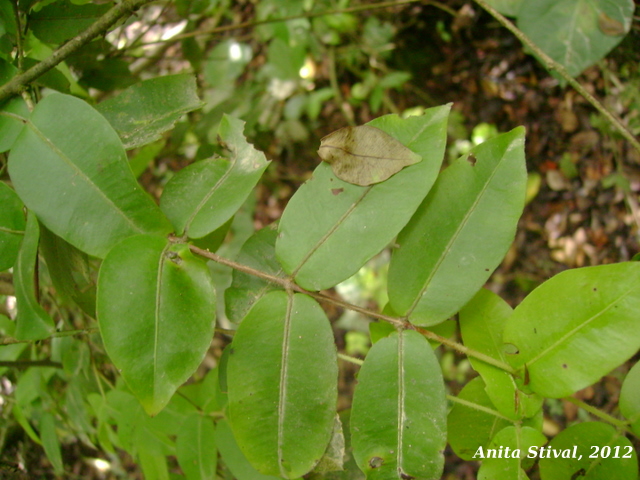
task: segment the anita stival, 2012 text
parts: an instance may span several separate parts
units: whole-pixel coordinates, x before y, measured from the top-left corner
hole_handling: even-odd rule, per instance
[[[560,449],[549,446],[546,447],[530,446],[526,452],[526,458],[570,458],[579,460],[583,457],[578,451],[578,446],[575,445],[570,448]],[[613,447],[607,446],[591,446],[589,458],[632,458],[632,454],[633,450],[631,446],[617,446]],[[501,446],[496,448],[487,448],[479,447],[474,454],[473,458],[479,460],[491,458],[523,458],[523,452],[519,449],[512,449],[508,447]]]

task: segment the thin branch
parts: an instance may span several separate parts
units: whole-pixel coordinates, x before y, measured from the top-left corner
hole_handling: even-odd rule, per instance
[[[4,367],[24,369],[26,368],[38,366],[41,367],[50,367],[61,368],[64,366],[59,362],[46,359],[47,360],[27,360],[5,361],[0,361],[0,367]]]
[[[569,396],[562,399],[573,404],[615,427],[624,432],[635,436],[640,439],[629,427],[627,422],[618,419],[588,404],[583,401],[571,396]]]
[[[554,60],[542,50],[527,36],[510,21],[491,6],[484,0],[473,0],[478,4],[506,28],[510,31],[524,44],[532,50],[548,70],[554,70],[581,95],[597,110],[631,143],[634,148],[640,152],[640,142],[618,117],[609,110],[586,89],[583,85],[570,75],[564,66]]]
[[[499,412],[495,410],[489,408],[461,398],[447,394],[446,398],[453,403],[459,404],[475,410],[483,412],[509,422],[513,423],[513,421]]]
[[[160,40],[143,44],[144,45],[151,45],[168,41],[173,42],[188,38],[199,36],[209,35],[247,28],[252,28],[267,24],[283,22],[304,18],[309,19],[324,16],[360,12],[406,5],[416,3],[421,3],[426,5],[430,5],[448,12],[455,16],[456,12],[451,9],[444,4],[435,0],[395,0],[383,2],[355,6],[342,9],[331,10],[316,12],[310,12],[277,18],[260,20],[252,20],[236,24],[217,27],[205,30],[195,31],[177,35],[167,40]]]
[[[414,329],[427,338],[441,343],[464,354],[494,366],[511,374],[516,374],[516,370],[508,364],[477,351],[427,330],[410,324],[406,319],[394,317],[375,312],[367,309],[321,293],[307,291],[296,284],[289,278],[278,277],[222,257],[216,254],[189,244],[190,251],[198,255],[234,269],[266,280],[279,285],[285,289],[308,295],[319,301],[331,304],[360,313],[368,317],[385,321],[400,329]],[[181,241],[177,237],[172,237],[171,241]]]
[[[46,59],[38,63],[26,71],[14,77],[0,88],[0,102],[10,96],[18,94],[31,82],[53,68],[60,63],[70,55],[95,38],[107,32],[109,28],[119,21],[122,17],[127,16],[138,9],[145,4],[150,3],[155,0],[124,0],[112,8],[84,31],[60,47],[50,56]]]
[[[49,338],[53,338],[70,336],[79,335],[87,335],[95,333],[100,330],[96,327],[91,327],[86,329],[70,330],[66,330],[58,332],[53,333]],[[0,341],[0,346],[23,343],[33,343],[35,340],[19,340],[10,337],[6,337]]]

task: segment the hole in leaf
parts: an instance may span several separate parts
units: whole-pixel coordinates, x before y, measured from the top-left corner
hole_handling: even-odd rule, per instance
[[[518,354],[519,350],[517,346],[513,344],[507,343],[506,342],[503,346],[503,350],[505,354],[512,355]]]
[[[384,460],[380,457],[375,456],[377,457],[372,457],[369,461],[369,466],[374,469],[377,468],[381,467],[384,463]]]

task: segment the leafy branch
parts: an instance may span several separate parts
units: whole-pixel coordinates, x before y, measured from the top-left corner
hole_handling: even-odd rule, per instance
[[[263,279],[281,286],[285,289],[308,295],[321,302],[329,303],[339,307],[357,312],[369,317],[388,322],[400,329],[411,329],[417,331],[426,338],[443,344],[465,355],[470,356],[512,374],[516,374],[516,370],[506,363],[489,356],[483,353],[469,348],[464,345],[441,336],[433,332],[413,325],[405,318],[394,317],[373,311],[321,293],[308,291],[294,283],[291,279],[278,277],[241,264],[190,244],[189,248],[192,252],[203,257],[234,269]]]

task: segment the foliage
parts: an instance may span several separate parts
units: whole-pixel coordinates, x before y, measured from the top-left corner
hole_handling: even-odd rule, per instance
[[[602,421],[573,424],[549,441],[543,433],[542,410],[545,399],[569,397],[630,359],[640,347],[640,263],[627,262],[568,270],[539,285],[514,309],[484,285],[510,249],[527,198],[524,128],[490,136],[444,166],[450,105],[421,108],[420,115],[387,114],[329,136],[320,147],[336,149],[294,193],[278,221],[252,232],[250,210],[256,185],[274,188],[274,166],[258,148],[266,135],[279,139],[274,152],[284,158],[306,140],[327,105],[353,125],[358,111],[379,112],[411,75],[388,67],[394,25],[371,14],[361,23],[355,12],[373,5],[330,12],[331,2],[261,2],[255,8],[255,43],[230,37],[213,46],[198,38],[208,20],[221,32],[232,11],[226,1],[174,2],[184,36],[162,38],[169,28],[154,30],[156,20],[138,21],[127,12],[145,2],[124,1],[118,5],[60,1],[1,3],[0,73],[6,84],[0,114],[0,145],[5,153],[0,188],[0,270],[10,271],[16,308],[0,316],[0,374],[5,379],[0,414],[9,427],[0,426],[0,452],[9,451],[5,438],[19,427],[34,444],[41,445],[55,475],[69,476],[62,446],[72,440],[98,450],[116,477],[127,478],[125,451],[148,479],[190,478],[438,479],[443,473],[446,444],[463,460],[483,460],[477,478],[524,479],[538,457],[539,478],[637,478],[638,460],[627,435],[639,435],[638,368],[630,370],[620,395],[620,420],[581,403]],[[602,58],[631,28],[631,2],[591,2],[564,0],[548,11],[549,2],[488,2],[517,19],[519,27],[573,75]],[[339,355],[361,365],[350,411],[337,413],[339,363],[331,322],[322,305],[356,311],[382,323],[371,323],[371,348],[363,361]],[[382,252],[390,252],[385,305],[380,312],[344,302],[325,292],[350,279]],[[467,355],[479,376],[468,382],[457,396],[446,396],[440,344]],[[182,158],[189,164],[142,187],[137,175],[161,156]],[[188,73],[171,74],[160,59],[179,41]],[[56,59],[49,72],[23,82],[20,72],[36,62]],[[233,340],[217,344],[215,368],[200,368],[217,331]],[[336,83],[337,64],[354,79],[348,100]],[[327,57],[328,85],[315,86],[312,72]],[[458,313],[462,344],[441,335]],[[103,20],[107,27],[82,43],[73,41]],[[1,458],[0,469],[21,471],[12,459]],[[566,41],[571,35],[599,48],[589,48]],[[139,58],[143,68],[127,65],[124,54]],[[263,63],[257,72],[247,67],[259,57]],[[576,25],[568,29],[563,15],[571,15]],[[144,58],[150,43],[162,45]],[[544,457],[542,447],[562,454]],[[383,68],[368,68],[374,58]]]

